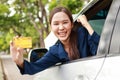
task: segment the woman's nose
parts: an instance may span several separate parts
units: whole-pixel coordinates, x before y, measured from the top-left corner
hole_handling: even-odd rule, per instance
[[[59,27],[60,30],[64,29],[64,28],[63,24],[60,24]]]

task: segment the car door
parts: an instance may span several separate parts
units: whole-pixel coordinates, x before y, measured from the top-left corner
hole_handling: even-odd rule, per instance
[[[120,64],[120,1],[118,0],[113,0],[113,2],[107,18],[107,20],[104,27],[102,34],[100,43],[98,53],[100,54],[104,54],[105,52],[105,59],[103,63],[103,65],[101,69],[96,78],[96,80],[120,80],[120,72],[119,70],[120,66],[119,62]]]

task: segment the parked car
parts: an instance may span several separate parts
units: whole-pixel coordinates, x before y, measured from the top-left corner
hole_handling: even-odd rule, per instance
[[[36,78],[35,76],[34,80],[120,80],[120,41],[120,2],[119,0],[93,0],[86,6],[82,9],[74,19],[74,22],[76,26],[80,26],[80,24],[76,22],[77,17],[82,14],[85,14],[87,17],[90,23],[93,27],[96,32],[101,36],[96,56],[88,57],[75,60],[63,64],[59,64],[51,67],[41,72],[37,73]]]

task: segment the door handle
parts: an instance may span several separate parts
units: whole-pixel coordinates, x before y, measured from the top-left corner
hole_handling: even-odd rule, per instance
[[[85,75],[78,75],[73,79],[76,80],[91,80]]]

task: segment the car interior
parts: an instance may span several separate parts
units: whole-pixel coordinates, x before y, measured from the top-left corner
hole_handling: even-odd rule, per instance
[[[85,8],[83,12],[81,13],[83,14],[85,14],[87,18],[89,21],[89,22],[95,31],[100,35],[103,27],[104,25],[105,20],[107,16],[110,6],[112,2],[112,0],[100,0],[96,3],[98,4],[96,4],[91,7],[90,8],[89,5],[91,5],[92,4],[88,4],[89,9],[87,8]],[[80,26],[80,24],[75,21],[75,23],[74,21],[75,26]],[[80,13],[77,15],[81,15],[82,14]],[[104,5],[105,4],[107,5]]]

